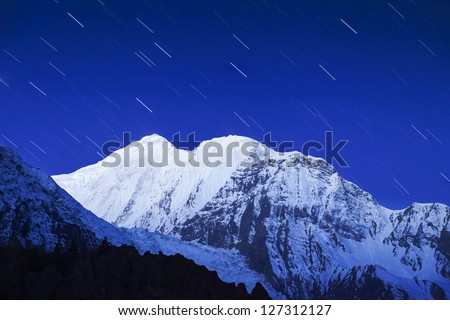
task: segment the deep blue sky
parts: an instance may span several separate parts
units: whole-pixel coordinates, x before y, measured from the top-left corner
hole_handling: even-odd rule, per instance
[[[323,140],[325,131],[333,129],[336,139],[350,139],[342,154],[351,167],[337,169],[345,177],[373,194],[381,204],[394,208],[404,207],[414,201],[450,203],[450,125],[450,1],[420,0],[363,1],[359,0],[319,1],[150,1],[87,1],[43,0],[37,1],[1,0],[0,8],[0,143],[16,148],[27,161],[51,174],[66,173],[100,160],[98,145],[129,130],[135,139],[154,133],[168,137],[179,131],[184,135],[194,131],[201,140],[235,133],[261,140],[263,132],[271,131],[277,140],[294,140],[298,149],[308,140]],[[145,54],[155,65],[138,58],[138,52]],[[235,111],[248,123],[250,128],[236,116]],[[247,77],[239,73],[230,63],[239,68]],[[152,113],[135,99],[145,103]],[[78,24],[69,13],[83,25]]]

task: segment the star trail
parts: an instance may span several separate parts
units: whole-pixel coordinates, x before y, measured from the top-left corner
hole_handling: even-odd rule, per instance
[[[122,1],[104,0],[93,1],[44,0],[40,1],[2,1],[0,5],[0,143],[15,149],[29,162],[51,174],[67,173],[100,160],[104,156],[99,149],[104,142],[121,137],[123,132],[131,132],[134,140],[155,133],[169,138],[179,131],[183,136],[195,131],[197,138],[204,140],[231,134],[248,136],[258,140],[269,131],[277,141],[292,140],[299,151],[306,141],[324,139],[324,132],[332,130],[336,138],[351,141],[341,152],[350,167],[342,168],[335,164],[338,172],[375,196],[384,206],[401,208],[413,201],[450,203],[450,149],[450,3],[446,1],[356,1],[273,1],[251,0],[209,1]],[[319,150],[311,155],[324,157]]]

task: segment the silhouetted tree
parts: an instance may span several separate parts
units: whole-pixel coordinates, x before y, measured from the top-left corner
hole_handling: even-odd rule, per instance
[[[237,285],[221,281],[216,272],[209,271],[205,267],[200,266],[178,254],[173,256],[156,255],[148,253],[141,256],[134,247],[128,246],[116,247],[111,245],[108,239],[104,239],[100,247],[96,250],[74,253],[59,249],[60,245],[56,245],[54,252],[47,253],[36,249],[16,249],[0,247],[0,299],[253,299],[257,296],[248,294],[243,284]],[[258,298],[268,297],[263,288],[258,286],[254,289]]]
[[[104,237],[99,247],[99,251],[103,253],[108,252],[109,252],[112,246],[112,245],[109,241],[107,237]]]

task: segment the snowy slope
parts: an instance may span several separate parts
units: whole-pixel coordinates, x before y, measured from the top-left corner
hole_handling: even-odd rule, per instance
[[[105,236],[113,243],[118,245],[128,243],[119,230],[85,209],[60,187],[48,176],[41,171],[23,162],[19,155],[7,148],[0,146],[0,244],[5,245],[14,242],[26,247],[39,247],[52,251],[58,242],[62,247],[68,247],[73,243],[80,247],[96,247]]]
[[[281,299],[286,298],[281,294],[276,292],[266,280],[264,276],[250,269],[244,257],[236,250],[230,250],[213,247],[192,242],[183,241],[163,234],[152,232],[148,232],[147,230],[134,228],[130,229],[123,228],[122,231],[126,234],[129,239],[133,239],[133,243],[139,250],[141,254],[147,251],[154,254],[162,253],[167,256],[180,254],[192,260],[197,264],[203,266],[207,266],[209,269],[217,272],[219,277],[225,282],[232,283],[245,283],[248,293],[253,290],[257,282],[262,283],[271,297]]]
[[[355,283],[361,282],[379,286],[379,296],[399,298],[437,298],[444,294],[449,298],[450,256],[449,207],[439,204],[414,204],[404,210],[390,210],[379,205],[373,197],[354,184],[341,178],[330,164],[321,159],[305,156],[297,152],[280,154],[263,146],[248,138],[236,136],[212,139],[225,149],[233,144],[253,143],[251,155],[245,155],[235,148],[229,164],[211,168],[204,165],[179,167],[174,162],[177,151],[182,159],[201,159],[204,152],[203,147],[209,142],[203,142],[194,152],[178,151],[162,137],[154,135],[141,139],[142,144],[153,142],[152,154],[160,160],[164,146],[169,149],[168,165],[160,168],[148,165],[139,168],[139,154],[136,147],[130,147],[130,167],[104,168],[101,162],[81,169],[71,174],[54,177],[55,181],[88,209],[111,223],[124,228],[135,228],[159,232],[209,250],[213,247],[221,253],[224,249],[240,256],[251,270],[263,276],[271,290],[290,298],[348,297],[355,292]],[[145,246],[145,236],[142,232],[134,234],[133,239]],[[199,256],[179,245],[177,251],[187,256]],[[259,159],[252,167],[240,167],[241,161],[248,161]],[[220,269],[207,259],[202,263],[211,269]],[[117,151],[122,157],[127,149]],[[228,277],[223,269],[218,275]],[[360,296],[368,293],[361,289]]]
[[[140,167],[140,155],[137,148],[130,147],[130,167],[119,166],[112,168],[101,166],[103,160],[96,164],[80,169],[75,174],[54,176],[55,181],[66,190],[70,190],[72,195],[87,208],[106,220],[123,227],[143,227],[152,231],[173,227],[175,220],[185,220],[191,217],[207,203],[225,184],[239,165],[241,156],[238,150],[234,150],[232,166],[228,167],[225,162],[220,168],[211,168],[202,164],[200,167],[187,166],[183,168],[175,164],[175,152],[179,152],[180,161],[188,162],[189,152],[177,149],[165,139],[157,135],[144,137],[140,142],[143,146],[153,142],[152,156],[156,162],[161,162],[164,146],[168,147],[168,165],[163,167],[151,166],[147,164],[148,154],[148,148],[143,156],[146,166]],[[234,137],[216,139],[224,146],[235,141]],[[202,159],[202,153],[194,153],[194,160]],[[124,159],[125,148],[116,152]],[[236,137],[243,143],[252,139]],[[111,156],[103,161],[110,162]],[[91,189],[89,193],[85,192],[87,187]]]

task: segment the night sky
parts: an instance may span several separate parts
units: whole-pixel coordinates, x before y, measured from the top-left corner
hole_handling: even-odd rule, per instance
[[[223,1],[126,1],[98,0],[84,1],[42,0],[36,1],[0,0],[0,143],[16,149],[25,160],[51,174],[66,173],[101,160],[99,147],[107,140],[120,138],[125,130],[131,132],[134,140],[155,133],[169,138],[178,131],[184,136],[194,131],[200,140],[232,134],[248,136],[258,140],[269,130],[276,140],[293,140],[298,151],[307,140],[324,141],[324,131],[333,131],[336,140],[347,139],[351,142],[341,151],[350,168],[335,167],[343,176],[374,195],[381,204],[393,208],[402,208],[413,202],[450,202],[450,1],[420,0],[259,1],[255,0]],[[321,152],[312,155],[325,157]]]

